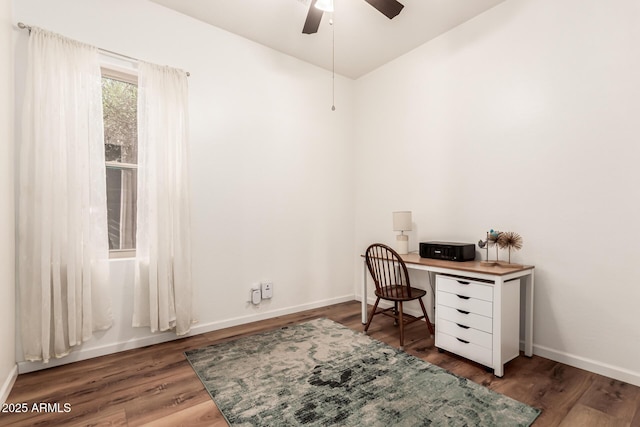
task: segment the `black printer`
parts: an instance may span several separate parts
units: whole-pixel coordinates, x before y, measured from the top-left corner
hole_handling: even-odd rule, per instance
[[[425,258],[438,259],[456,261],[470,261],[475,259],[475,245],[467,243],[446,242],[432,241],[430,242],[421,242],[419,245],[419,253],[420,257]]]

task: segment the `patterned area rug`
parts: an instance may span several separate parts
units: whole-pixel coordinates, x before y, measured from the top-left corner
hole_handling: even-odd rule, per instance
[[[539,416],[540,411],[460,377],[327,319],[317,319],[305,323],[185,352],[188,360],[222,413],[231,426],[509,426],[528,426]]]

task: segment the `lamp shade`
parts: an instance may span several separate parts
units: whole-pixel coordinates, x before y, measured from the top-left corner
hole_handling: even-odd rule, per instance
[[[333,0],[318,0],[315,5],[316,8],[321,10],[325,12],[334,12],[334,9]]]
[[[411,211],[397,211],[393,213],[393,231],[408,231],[412,230],[412,215]]]

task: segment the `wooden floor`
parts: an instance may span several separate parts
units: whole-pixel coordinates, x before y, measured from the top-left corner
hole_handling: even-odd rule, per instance
[[[171,426],[223,426],[227,424],[183,355],[183,351],[318,317],[326,317],[361,332],[360,304],[354,301],[276,318],[98,358],[19,376],[3,410],[11,410],[11,403],[27,403],[28,413],[0,413],[0,426]],[[427,331],[424,323],[414,323],[407,328],[405,351],[501,393],[543,410],[533,426],[640,426],[640,388],[536,356],[532,358],[521,356],[506,365],[504,378],[497,378],[480,366],[451,354],[438,352],[434,347],[433,338],[425,338]],[[389,317],[379,316],[372,323],[369,335],[394,346],[398,345],[397,330]],[[34,404],[52,403],[41,412],[32,411]],[[59,404],[58,412],[44,412],[56,408],[55,403]]]

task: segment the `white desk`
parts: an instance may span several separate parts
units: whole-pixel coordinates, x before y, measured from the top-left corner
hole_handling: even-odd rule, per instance
[[[519,309],[524,311],[524,355],[531,357],[533,353],[533,322],[534,266],[518,266],[514,267],[502,265],[490,266],[477,261],[460,262],[421,258],[416,252],[401,256],[408,269],[423,270],[429,274],[429,280],[435,285],[435,274],[442,274],[453,275],[473,279],[479,279],[492,282],[494,289],[493,316],[499,326],[501,318],[501,309],[502,293],[505,282],[517,278],[521,279],[521,290],[525,296],[525,305]],[[365,262],[363,262],[362,324],[367,324],[367,286],[369,274]],[[504,362],[499,354],[495,354],[492,367],[496,376],[501,377],[504,371]],[[494,343],[499,348],[501,340],[501,327],[495,327],[493,334]]]

